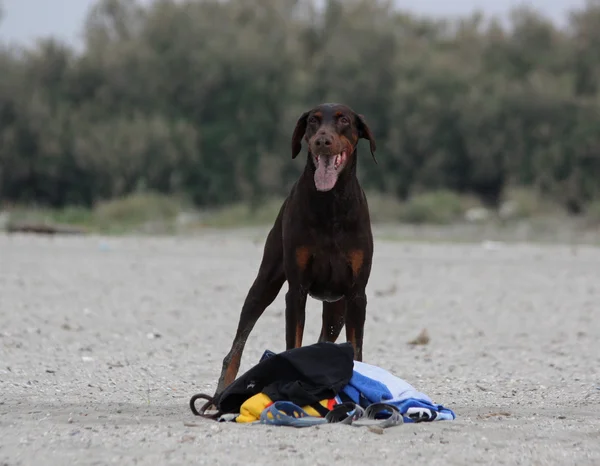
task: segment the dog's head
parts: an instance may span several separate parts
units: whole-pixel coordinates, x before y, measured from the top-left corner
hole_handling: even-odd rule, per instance
[[[346,167],[351,165],[351,159],[355,153],[356,147],[360,138],[367,139],[370,143],[370,150],[374,160],[376,161],[374,153],[376,149],[375,140],[363,116],[356,113],[347,106],[339,104],[322,104],[302,114],[298,120],[292,138],[292,158],[296,157],[301,151],[303,138],[307,142],[311,161],[315,168],[314,181],[318,191],[329,191],[334,187],[340,174]]]

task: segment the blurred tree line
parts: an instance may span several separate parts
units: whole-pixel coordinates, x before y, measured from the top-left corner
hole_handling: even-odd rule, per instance
[[[286,194],[305,162],[291,160],[289,140],[296,120],[302,111],[322,101],[343,101],[365,115],[378,141],[378,166],[373,163],[361,141],[359,175],[366,189],[405,199],[418,192],[439,189],[475,194],[491,206],[498,205],[507,186],[528,186],[574,212],[582,211],[590,201],[600,198],[600,2],[592,1],[571,15],[568,25],[561,29],[542,16],[525,9],[515,10],[509,25],[476,15],[453,22],[414,17],[395,10],[389,2],[370,0],[328,0],[320,11],[311,0],[227,0],[186,1],[160,0],[144,7],[133,0],[100,0],[90,13],[84,28],[85,46],[81,52],[50,38],[33,48],[15,49],[0,44],[0,201],[54,205],[87,205],[141,190],[188,195],[198,206],[214,206],[243,199],[259,201],[267,196]]]

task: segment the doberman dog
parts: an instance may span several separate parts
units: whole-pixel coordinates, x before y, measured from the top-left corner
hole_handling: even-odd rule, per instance
[[[363,333],[367,301],[365,291],[371,270],[373,243],[369,210],[365,194],[356,176],[357,146],[360,138],[369,140],[372,159],[377,146],[364,117],[343,104],[322,104],[300,115],[292,136],[292,159],[301,152],[303,138],[308,146],[307,162],[304,170],[281,207],[274,224],[267,237],[259,270],[243,304],[236,334],[230,351],[224,359],[216,393],[220,392],[236,378],[247,338],[263,312],[276,298],[286,280],[289,287],[285,297],[285,336],[287,349],[301,347],[305,322],[305,307],[308,295],[322,302],[322,326],[319,341],[335,342],[345,324],[347,341],[353,345],[356,360],[362,361]]]

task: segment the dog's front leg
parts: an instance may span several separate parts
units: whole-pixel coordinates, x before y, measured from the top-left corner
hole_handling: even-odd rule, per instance
[[[302,347],[302,343],[305,321],[305,309],[307,298],[307,292],[297,285],[290,285],[286,297],[286,317],[285,321],[286,333],[286,350]]]
[[[364,327],[366,316],[366,310],[367,298],[364,290],[360,290],[347,299],[346,316],[346,335],[347,341],[351,343],[355,351],[354,359],[358,361],[362,361],[362,349],[363,343]]]
[[[283,274],[276,276],[267,282],[263,282],[259,276],[250,290],[247,296],[243,306],[237,330],[230,351],[223,361],[221,374],[218,383],[216,393],[220,393],[225,388],[234,381],[239,370],[244,349],[247,340],[256,323],[267,307],[273,302],[281,288],[285,280]]]
[[[266,309],[276,298],[286,279],[283,268],[283,252],[281,240],[281,220],[279,216],[273,228],[267,237],[261,262],[258,273],[245,299],[241,312],[236,333],[230,351],[223,360],[222,369],[218,382],[216,393],[222,392],[228,385],[234,381],[238,373],[245,345],[248,338],[256,323]]]

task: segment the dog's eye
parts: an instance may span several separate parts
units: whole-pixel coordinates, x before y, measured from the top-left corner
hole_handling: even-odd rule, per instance
[[[317,118],[313,116],[314,117],[310,117],[308,121],[310,125],[316,125],[318,122]]]
[[[339,121],[340,121],[340,123],[344,125],[348,125],[350,123],[348,118],[346,117],[341,117]]]

